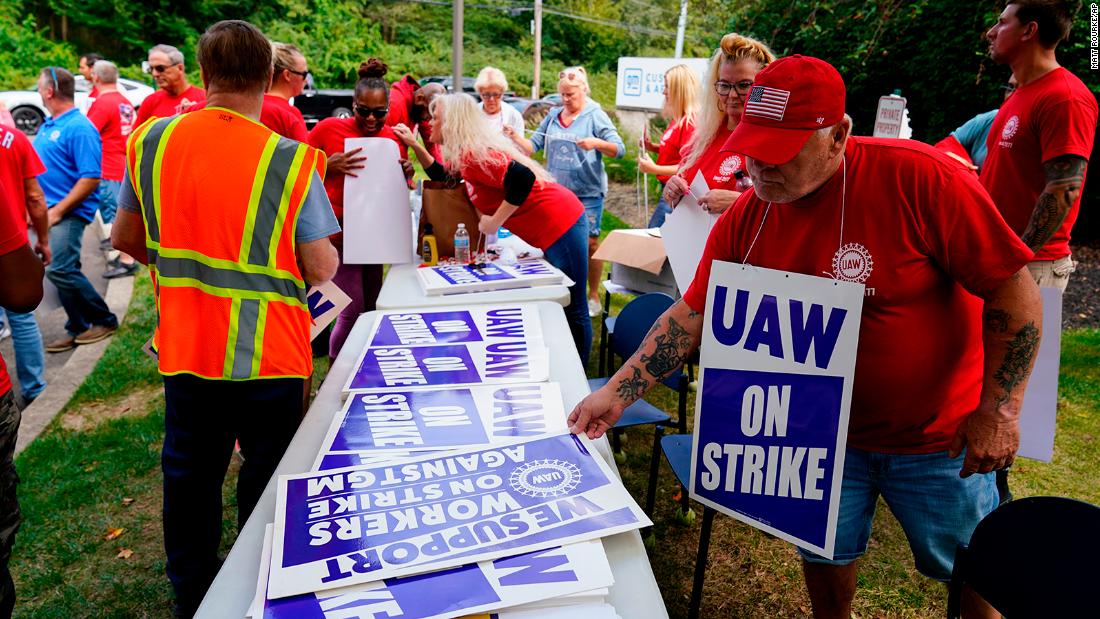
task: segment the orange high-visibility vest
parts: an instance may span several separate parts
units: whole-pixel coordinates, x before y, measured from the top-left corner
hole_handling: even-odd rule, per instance
[[[131,181],[141,205],[158,318],[154,342],[162,375],[186,373],[210,379],[238,380],[311,376],[310,321],[305,283],[297,262],[294,231],[315,170],[323,177],[326,158],[319,150],[277,135],[259,123],[225,108],[212,107],[173,117],[152,119],[133,132],[127,143],[127,163]]]

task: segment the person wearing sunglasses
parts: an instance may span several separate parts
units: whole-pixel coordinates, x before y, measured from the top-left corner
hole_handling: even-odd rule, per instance
[[[475,82],[475,88],[481,99],[479,106],[490,126],[503,131],[505,126],[518,133],[522,133],[524,126],[524,121],[521,113],[514,107],[502,103],[504,94],[508,88],[507,80],[503,72],[495,67],[487,66],[480,71]]]
[[[290,104],[290,99],[299,96],[305,88],[310,75],[306,58],[296,46],[283,43],[273,43],[274,71],[271,86],[265,95],[260,120],[264,125],[283,136],[301,142],[308,141],[308,132],[303,115],[298,108]]]
[[[528,141],[521,132],[505,132],[528,155],[545,148],[547,168],[556,180],[575,194],[584,205],[589,227],[588,277],[588,311],[591,318],[603,311],[597,288],[603,271],[603,262],[591,259],[597,248],[601,228],[604,200],[607,190],[607,176],[604,168],[603,157],[623,158],[625,146],[615,126],[599,104],[588,98],[589,88],[586,70],[582,67],[569,67],[559,73],[558,91],[562,98],[563,106],[550,111]]]
[[[197,104],[204,102],[206,97],[204,90],[190,84],[185,71],[184,57],[180,50],[170,45],[158,44],[150,49],[145,67],[146,72],[151,74],[158,88],[156,92],[146,98],[139,107],[134,125],[138,127],[151,117],[166,117],[182,113],[191,109]]]
[[[974,172],[979,172],[984,162],[988,152],[986,142],[994,119],[1000,108],[976,115],[935,145],[939,149],[944,151],[948,155],[962,163]],[[1008,82],[1002,87],[1003,93],[1003,101],[1007,101],[1016,88],[1015,76],[1010,76]]]
[[[710,62],[703,88],[695,135],[690,151],[681,162],[680,171],[666,182],[663,198],[675,209],[697,174],[701,173],[710,191],[697,198],[704,209],[715,214],[723,213],[741,194],[737,187],[736,172],[745,170],[745,159],[741,154],[729,151],[723,145],[740,123],[756,74],[775,59],[774,53],[761,41],[734,33],[729,33],[723,37]]]
[[[403,126],[396,127],[397,134],[412,148],[431,179],[436,181],[463,179],[471,200],[480,215],[479,230],[483,235],[493,235],[504,225],[527,243],[542,250],[546,260],[573,281],[565,313],[568,325],[582,364],[586,364],[591,347],[592,329],[585,301],[585,278],[588,271],[586,244],[588,224],[581,201],[570,190],[555,182],[550,173],[526,154],[511,140],[488,126],[472,97],[459,93],[437,97],[432,106],[432,141],[441,147],[445,164],[433,157],[426,148],[417,143],[411,130]]]
[[[384,78],[389,67],[378,58],[371,58],[360,65],[353,95],[353,116],[349,118],[326,118],[316,125],[308,136],[308,143],[329,155],[324,184],[335,213],[342,226],[344,211],[344,175],[353,176],[371,164],[358,147],[345,152],[345,139],[366,137],[386,138],[394,141],[401,153],[407,153],[405,145],[386,122],[391,109],[390,90]],[[332,281],[351,298],[351,302],[339,315],[333,326],[329,344],[329,357],[335,360],[360,313],[374,310],[383,279],[383,265],[347,264],[343,262],[343,235],[338,233],[332,239],[341,256],[341,263]],[[399,160],[406,179],[412,179],[413,167],[406,157]]]

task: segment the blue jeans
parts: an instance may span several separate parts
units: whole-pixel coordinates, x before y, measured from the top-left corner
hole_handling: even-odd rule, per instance
[[[71,336],[79,335],[94,325],[113,327],[118,325],[117,317],[111,312],[103,299],[81,271],[81,260],[82,238],[87,222],[72,215],[65,217],[50,229],[49,236],[53,262],[46,268],[46,277],[57,287],[60,299],[68,318],[64,328]]]
[[[601,232],[602,218],[604,207],[604,196],[593,196],[589,197],[578,198],[584,207],[587,224],[587,236],[598,238]]]
[[[218,552],[222,534],[222,486],[236,440],[240,445],[243,458],[237,484],[238,530],[244,526],[295,433],[303,416],[305,380],[300,378],[275,378],[240,381],[209,380],[186,374],[163,376],[165,399],[165,438],[162,451],[164,540],[167,558],[166,570],[181,610],[194,612],[220,568]]]
[[[45,387],[45,361],[42,336],[33,313],[18,313],[6,311],[7,319],[11,326],[17,374],[23,398],[28,401],[35,399]],[[0,317],[4,314],[4,310],[0,309]]]
[[[121,181],[102,179],[98,188],[100,204],[99,209],[104,223],[112,223],[116,217],[119,193],[121,186]]]
[[[957,544],[968,543],[977,523],[999,505],[994,473],[976,474],[964,479],[958,477],[965,454],[950,459],[945,452],[915,455],[868,452],[848,447],[846,453],[833,561],[799,549],[806,562],[833,565],[847,565],[859,558],[866,550],[878,497],[882,496],[907,535],[918,571],[929,577],[944,582],[950,581]]]
[[[557,240],[544,250],[546,260],[560,270],[575,283],[569,288],[570,298],[569,303],[564,310],[572,336],[583,366],[587,364],[593,336],[591,320],[588,314],[586,293],[588,266],[588,245],[587,236],[589,223],[585,215],[581,215],[575,223]]]
[[[647,226],[649,228],[658,228],[662,226],[667,216],[672,213],[672,209],[665,200],[662,194],[650,219]]]

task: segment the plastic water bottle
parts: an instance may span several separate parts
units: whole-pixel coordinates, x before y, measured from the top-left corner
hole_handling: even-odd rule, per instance
[[[737,170],[735,173],[736,184],[738,191],[744,192],[752,188],[753,184],[751,178],[742,170]]]
[[[454,238],[454,246],[455,260],[461,264],[468,264],[470,261],[470,237],[464,223],[459,223]]]

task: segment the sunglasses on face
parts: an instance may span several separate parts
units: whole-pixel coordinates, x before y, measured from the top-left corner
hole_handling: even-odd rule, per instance
[[[744,95],[748,93],[754,84],[753,80],[744,80],[734,83],[719,80],[714,84],[714,88],[717,94],[721,97],[727,97],[732,91],[736,91],[740,95]]]
[[[352,107],[357,115],[363,118],[367,118],[371,116],[378,120],[380,120],[386,117],[388,113],[388,108],[369,108],[357,106]]]
[[[162,73],[166,71],[170,68],[175,66],[179,63],[175,63],[168,65],[149,65],[146,70],[146,73],[153,74]]]
[[[298,71],[291,69],[287,68],[285,70],[295,75],[297,75],[303,79],[307,79],[311,74],[309,70],[303,71]]]
[[[59,89],[58,80],[55,67],[49,67],[53,83],[53,88],[55,92]]]

